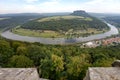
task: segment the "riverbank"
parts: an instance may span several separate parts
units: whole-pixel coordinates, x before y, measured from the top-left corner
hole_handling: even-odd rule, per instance
[[[14,28],[11,30],[12,33],[17,34],[23,36],[36,37],[51,38],[74,38],[78,37],[76,38],[80,37],[84,37],[92,35],[104,33],[108,31],[109,31],[109,29],[107,30],[108,29],[104,30],[98,30],[93,28],[89,28],[86,30],[75,30],[71,29],[67,31],[66,32],[61,30],[57,32],[58,31],[46,30],[36,30],[24,29],[19,27],[17,28],[18,27]]]
[[[41,38],[35,37],[21,36],[13,33],[11,32],[9,31],[11,30],[6,31],[1,34],[1,36],[8,39],[21,41],[32,42],[39,42],[43,44],[70,44],[83,42],[90,41],[92,40],[105,38],[109,36],[118,34],[119,33],[117,28],[114,26],[108,23],[105,23],[110,27],[110,31],[100,34],[93,35],[86,37],[82,37],[69,39],[63,38],[45,38],[39,37]]]

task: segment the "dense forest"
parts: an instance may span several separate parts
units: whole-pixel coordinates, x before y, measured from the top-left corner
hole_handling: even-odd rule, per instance
[[[104,23],[100,20],[94,17],[89,16],[88,14],[82,11],[81,13],[81,11],[77,13],[77,11],[75,11],[75,12],[67,16],[71,16],[71,15],[80,17],[80,16],[84,18],[82,19],[78,18],[72,19],[64,19],[62,18],[58,20],[54,20],[46,21],[39,22],[40,19],[44,19],[42,18],[40,18],[26,23],[20,26],[23,27],[21,28],[36,30],[52,30],[57,31],[61,30],[64,31],[68,31],[69,29],[78,30],[87,30],[87,28],[94,28],[100,30],[109,29],[109,27]]]
[[[111,66],[111,64],[114,60],[119,59],[120,59],[120,54],[119,49],[120,51],[120,45],[112,46],[102,46],[95,48],[80,48],[80,46],[70,45],[69,46],[65,45],[45,45],[38,43],[32,43],[13,41],[5,40],[1,38],[0,41],[0,67],[22,68],[33,67],[37,68],[39,73],[39,76],[43,78],[54,80],[82,80],[85,75],[87,69],[92,66],[101,67],[106,67]]]
[[[97,19],[93,18],[92,17],[93,20],[92,21],[80,20],[76,19],[68,20],[63,19],[55,21],[40,22],[35,21],[37,20],[31,21],[22,25],[21,27],[26,29],[41,30],[49,30],[60,31],[58,30],[68,31],[69,29],[80,30],[86,30],[88,28],[93,28],[101,30],[106,29],[108,29],[107,25],[101,21]]]

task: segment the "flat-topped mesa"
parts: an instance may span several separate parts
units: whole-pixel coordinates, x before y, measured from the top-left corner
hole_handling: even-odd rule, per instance
[[[83,10],[78,10],[74,11],[71,15],[82,16],[86,17],[90,17],[90,15]]]
[[[112,65],[114,67],[120,67],[120,60],[117,60],[113,62]]]
[[[87,13],[83,10],[77,10],[72,13],[83,13],[81,14]]]

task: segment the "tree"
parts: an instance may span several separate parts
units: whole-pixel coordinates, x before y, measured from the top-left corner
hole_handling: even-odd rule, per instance
[[[85,75],[85,73],[83,74],[83,72],[81,72],[87,70],[88,66],[90,66],[90,65],[87,59],[88,58],[88,55],[85,54],[82,54],[78,56],[70,57],[70,59],[67,65],[68,78],[69,80],[79,80],[81,77],[79,77],[80,75]],[[82,77],[84,77],[82,76]],[[82,74],[81,73],[82,73]]]
[[[41,61],[40,69],[42,74],[42,77],[53,79],[55,80],[60,78],[60,73],[64,70],[64,66],[63,57],[60,57],[56,55],[52,54],[50,58],[46,58],[42,60]],[[53,76],[53,74],[54,74],[54,75]]]
[[[114,60],[117,60],[114,58],[110,58],[104,59],[104,58],[100,60],[97,60],[93,65],[93,66],[98,67],[111,67],[111,63],[112,64]]]
[[[19,46],[17,49],[16,54],[19,55],[23,55],[27,56],[28,55],[27,48],[23,46]]]
[[[21,55],[17,56],[19,55],[13,55],[15,56],[11,57],[9,62],[8,65],[10,67],[22,68],[33,67],[33,61],[28,58],[28,57]]]
[[[28,47],[28,55],[30,58],[31,59],[34,61],[35,66],[39,66],[40,64],[40,60],[45,58],[46,57],[47,57],[51,54],[47,52],[50,51],[45,47],[41,46],[43,47],[35,45],[32,45]]]
[[[6,63],[7,64],[9,60],[8,59],[12,56],[14,55],[13,49],[11,48],[9,43],[3,40],[0,40],[0,66],[2,67],[6,67]]]
[[[25,44],[21,42],[13,41],[11,46],[12,46],[15,52],[16,52],[18,47],[21,46],[25,46]]]

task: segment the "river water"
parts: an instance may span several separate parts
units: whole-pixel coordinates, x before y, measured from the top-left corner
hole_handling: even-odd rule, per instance
[[[56,38],[52,39],[54,38],[49,38],[35,37],[31,37],[18,35],[11,32],[9,31],[11,30],[6,31],[2,33],[1,32],[1,36],[8,39],[21,41],[30,42],[39,42],[45,44],[70,44],[75,43],[84,42],[92,40],[105,38],[109,36],[114,35],[119,33],[117,28],[114,26],[108,23],[105,23],[110,27],[110,31],[104,33],[93,35],[86,37],[82,37],[70,39],[60,38]]]

